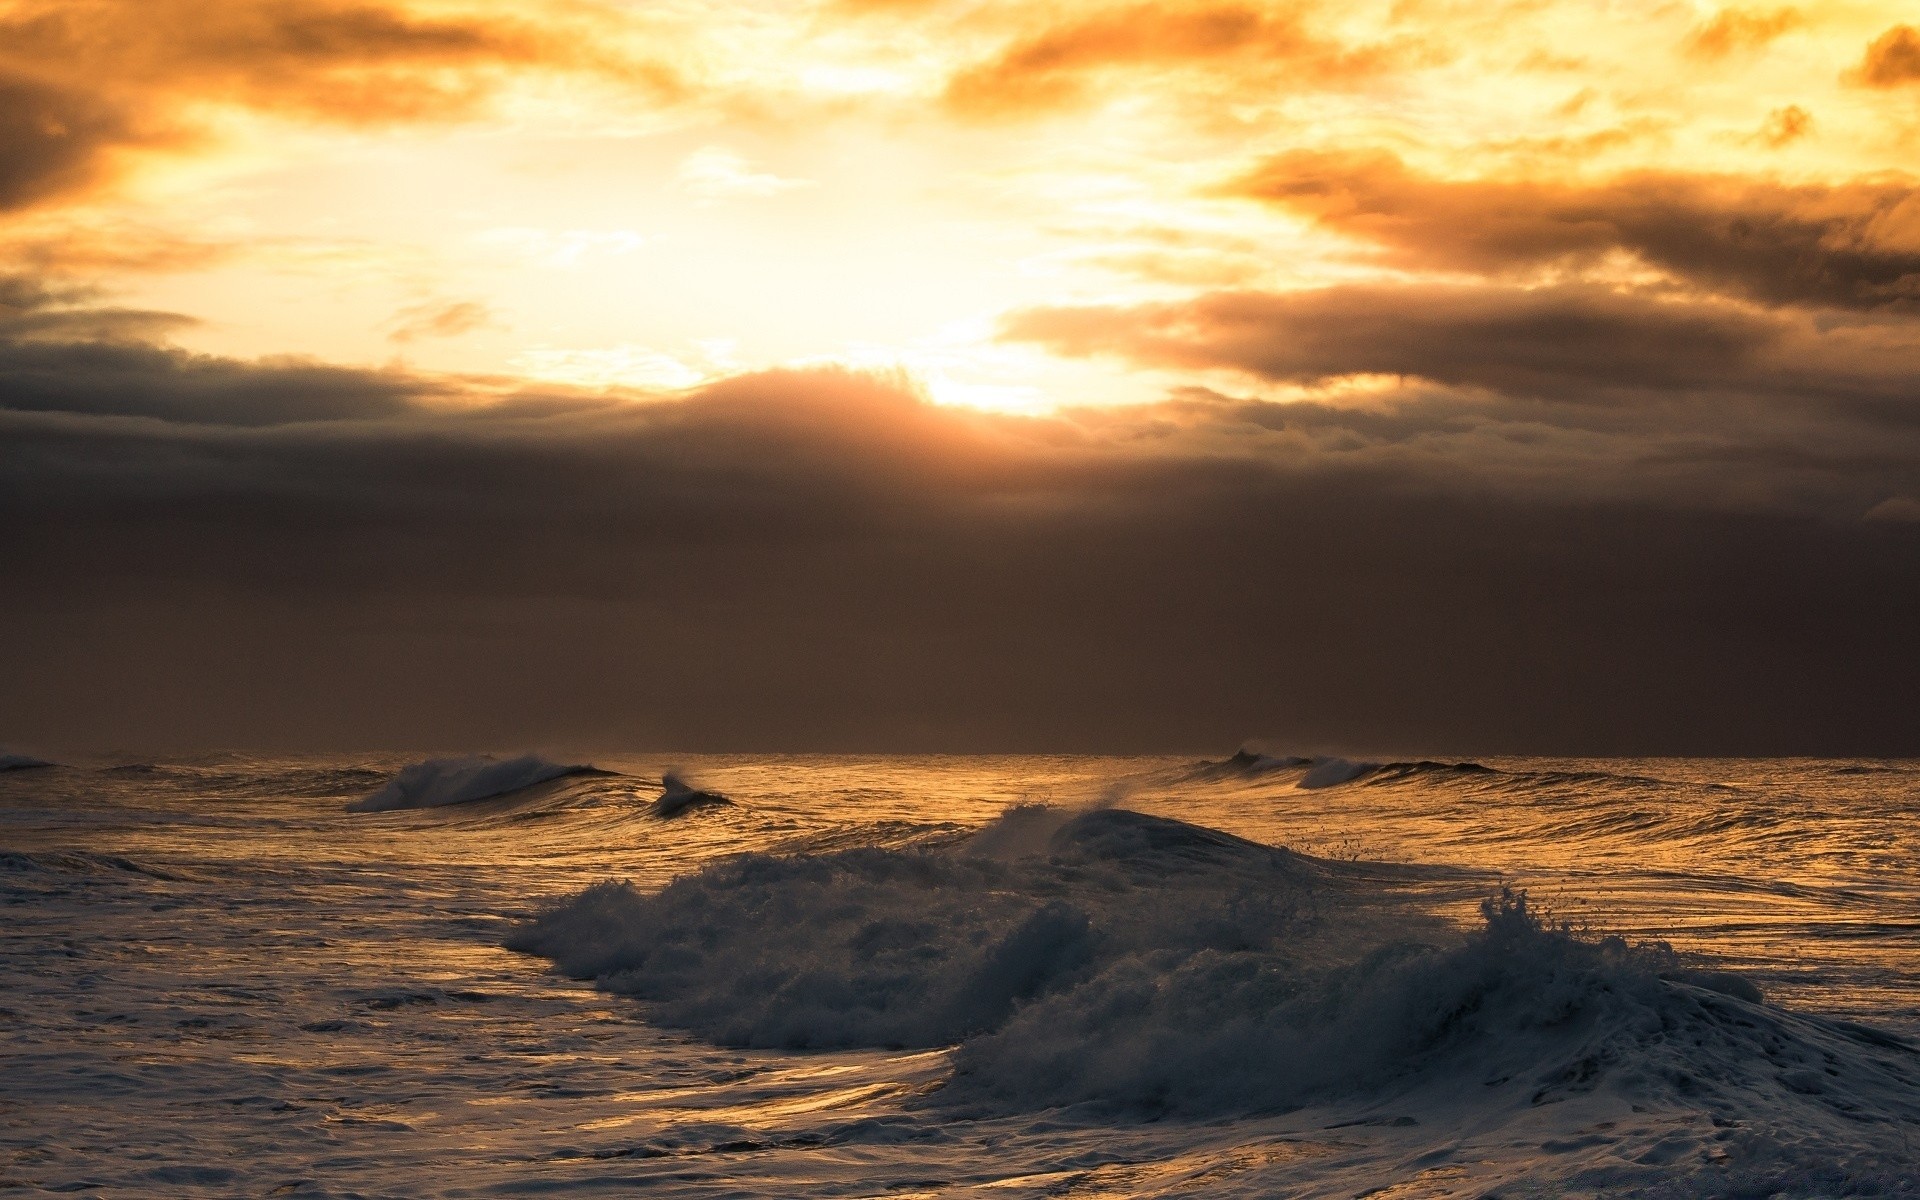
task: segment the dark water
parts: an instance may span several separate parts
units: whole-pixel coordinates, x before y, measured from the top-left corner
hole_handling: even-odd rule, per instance
[[[417,771],[377,805],[489,798],[389,811],[346,811],[386,789],[406,760],[213,758],[0,772],[0,1194],[464,1196],[540,1192],[668,1195],[1832,1195],[1920,1193],[1920,1008],[1919,765],[1895,762],[1498,760],[1469,765],[1085,758],[700,759],[664,806],[659,760],[599,761],[611,774],[556,774],[532,764]]]

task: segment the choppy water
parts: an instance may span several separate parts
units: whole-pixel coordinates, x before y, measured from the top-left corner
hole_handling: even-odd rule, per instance
[[[685,762],[690,780],[735,802],[657,804],[664,761],[599,761],[592,776],[506,763],[479,788],[532,785],[478,802],[361,812],[346,809],[456,799],[471,778],[398,773],[407,760],[215,758],[0,771],[0,1194],[463,1196],[530,1193],[871,1196],[1920,1194],[1920,1003],[1920,764],[1902,762],[1497,760],[1456,766],[1072,758],[713,758]],[[1574,937],[1507,907],[1479,910],[1507,884],[1576,924]],[[1665,940],[1677,955],[1604,941]]]

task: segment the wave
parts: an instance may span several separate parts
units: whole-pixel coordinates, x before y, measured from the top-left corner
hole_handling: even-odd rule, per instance
[[[1295,756],[1274,756],[1242,747],[1227,759],[1219,761],[1203,760],[1188,770],[1184,778],[1190,781],[1199,781],[1238,778],[1253,778],[1273,772],[1308,765],[1314,760],[1309,757]]]
[[[1224,761],[1201,761],[1183,776],[1188,781],[1252,779],[1281,772],[1299,772],[1294,785],[1304,789],[1334,787],[1364,779],[1383,782],[1435,776],[1474,778],[1507,775],[1498,769],[1470,761],[1448,762],[1427,759],[1383,762],[1324,755],[1270,755],[1243,748]]]
[[[500,797],[568,776],[613,774],[588,765],[556,763],[531,755],[504,760],[476,757],[442,758],[412,764],[399,770],[381,789],[345,806],[349,812],[373,812],[440,807]]]
[[[0,772],[48,768],[57,765],[49,761],[22,754],[0,752]]]
[[[1314,790],[1358,783],[1368,786],[1385,786],[1416,781],[1446,782],[1469,786],[1527,790],[1557,787],[1659,789],[1678,788],[1719,793],[1736,792],[1740,789],[1717,783],[1682,783],[1636,774],[1593,769],[1514,770],[1496,767],[1470,760],[1451,761],[1427,759],[1376,761],[1325,755],[1270,755],[1243,748],[1225,760],[1199,762],[1179,776],[1181,782],[1255,780],[1272,776],[1289,776],[1296,788]],[[1870,767],[1837,768],[1836,774],[1877,772],[1889,768]]]
[[[652,806],[654,815],[666,818],[675,817],[695,808],[729,806],[734,802],[719,792],[699,788],[687,782],[681,774],[670,770],[663,775],[663,791]]]
[[[1311,760],[1309,767],[1296,782],[1296,786],[1303,789],[1316,789],[1339,786],[1375,773],[1381,769],[1382,764],[1363,761],[1357,762],[1335,757]]]
[[[724,1045],[791,1048],[952,1047],[950,1077],[920,1103],[962,1112],[1011,1112],[1072,1105],[1141,1118],[1282,1111],[1319,1103],[1393,1105],[1436,1121],[1492,1106],[1514,1115],[1581,1097],[1620,1110],[1698,1114],[1858,1147],[1920,1122],[1919,1053],[1888,1035],[1770,1006],[1743,975],[1707,969],[1661,946],[1582,936],[1533,910],[1523,894],[1503,892],[1485,902],[1479,927],[1466,933],[1432,915],[1420,899],[1435,881],[1425,868],[1329,862],[1178,821],[1115,809],[1073,814],[1017,808],[973,839],[936,848],[857,848],[810,855],[747,854],[712,865],[647,895],[624,883],[601,883],[516,928],[507,945],[548,958],[564,973],[646,1001],[652,1018]]]
[[[747,854],[717,863],[647,896],[619,882],[599,885],[516,931],[508,945],[551,958],[565,973],[656,1002],[664,1019],[726,1044],[788,1047],[943,1046],[1000,1024],[1016,1004],[1092,963],[1096,907],[1101,940],[1152,941],[1140,925],[1182,920],[1194,907],[1133,911],[1115,902],[1151,878],[1170,888],[1213,893],[1236,886],[1248,893],[1244,922],[1272,915],[1251,897],[1256,886],[1270,902],[1296,892],[1309,860],[1194,826],[1121,810],[1097,810],[1061,822],[1044,835],[1041,852],[1004,858],[980,854],[981,841],[937,849],[861,847],[806,855]],[[1254,933],[1230,931],[1232,920],[1210,912],[1203,922],[1225,926],[1168,933],[1165,940],[1242,941]],[[1034,823],[1035,809],[1010,812],[1008,822]]]

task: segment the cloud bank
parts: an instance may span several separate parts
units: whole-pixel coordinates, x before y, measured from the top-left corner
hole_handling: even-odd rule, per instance
[[[0,718],[13,738],[171,745],[480,746],[541,739],[701,749],[1207,749],[1256,732],[1320,746],[1603,752],[1915,752],[1912,612],[1920,601],[1920,477],[1908,432],[1842,386],[1815,408],[1759,390],[1714,401],[1747,406],[1740,421],[1695,421],[1684,406],[1610,403],[1619,388],[1686,389],[1765,354],[1766,338],[1740,322],[1668,333],[1630,304],[1556,295],[1553,321],[1613,321],[1635,351],[1615,362],[1578,344],[1499,373],[1442,370],[1452,342],[1537,316],[1430,296],[1430,336],[1377,363],[1425,378],[1382,393],[1282,404],[1194,389],[1149,407],[1019,419],[937,407],[892,381],[836,371],[756,373],[672,397],[540,394],[479,382],[289,363],[197,358],[86,326],[84,302],[13,284],[0,362],[0,544],[8,547],[0,607],[13,638]],[[1248,368],[1308,379],[1380,344],[1355,318],[1373,299],[1346,295],[1293,307],[1257,297],[1179,316],[1169,354],[1236,355],[1232,322],[1309,321],[1342,304],[1314,346],[1250,358]],[[1122,314],[1048,336],[1140,338],[1137,314]],[[1666,350],[1701,340],[1717,349],[1707,363],[1672,363]]]

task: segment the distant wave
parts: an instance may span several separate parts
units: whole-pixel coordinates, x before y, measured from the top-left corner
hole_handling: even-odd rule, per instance
[[[1360,760],[1328,755],[1270,755],[1243,748],[1225,760],[1199,762],[1181,777],[1188,782],[1251,780],[1272,776],[1294,775],[1294,786],[1309,790],[1358,783],[1376,786],[1423,780],[1445,781],[1464,785],[1509,787],[1600,786],[1661,787],[1688,786],[1717,791],[1730,790],[1723,784],[1676,785],[1671,781],[1633,774],[1588,769],[1515,771],[1498,768],[1470,760],[1452,761],[1423,759],[1386,761]],[[1887,769],[1873,767],[1839,768],[1837,774],[1862,773]]]
[[[1415,760],[1380,762],[1331,756],[1297,755],[1270,755],[1243,748],[1224,761],[1200,763],[1187,772],[1186,779],[1193,781],[1257,778],[1282,772],[1300,772],[1294,785],[1306,789],[1333,787],[1366,779],[1384,781],[1431,776],[1488,777],[1506,774],[1491,767],[1472,761],[1449,762],[1432,760]]]
[[[0,772],[53,767],[54,763],[27,755],[8,753],[0,753]]]
[[[742,855],[678,879],[654,895],[617,883],[598,885],[517,929],[508,945],[551,958],[565,973],[650,1002],[653,1017],[726,1045],[802,1048],[955,1046],[952,1078],[927,1103],[1000,1111],[1089,1103],[1144,1115],[1266,1111],[1342,1097],[1426,1094],[1507,1106],[1516,1112],[1601,1089],[1618,1102],[1763,1119],[1822,1131],[1844,1145],[1861,1121],[1920,1122],[1920,1095],[1910,1086],[1920,1055],[1886,1036],[1769,1007],[1743,976],[1695,968],[1661,947],[1583,938],[1542,918],[1516,893],[1488,900],[1480,929],[1461,935],[1404,901],[1402,868],[1325,862],[1177,821],[1121,810],[1095,810],[1057,822],[1031,854],[981,855],[1032,844],[1045,827],[1040,811],[1015,810],[1022,834],[938,849],[853,849],[814,855]]]
[[[1242,747],[1227,759],[1219,761],[1202,761],[1188,771],[1186,777],[1191,780],[1249,778],[1306,765],[1312,762],[1312,758],[1296,756],[1273,756]]]
[[[655,816],[671,818],[696,808],[726,806],[732,805],[732,799],[718,792],[699,788],[687,782],[683,776],[673,770],[663,775],[663,791],[652,806]]]
[[[1381,764],[1373,762],[1353,761],[1335,757],[1312,760],[1306,771],[1295,785],[1304,789],[1315,789],[1339,786],[1375,773],[1381,769]]]
[[[448,806],[503,796],[566,776],[610,774],[589,765],[556,763],[531,755],[504,760],[475,757],[433,759],[404,767],[377,791],[346,806],[350,812],[375,812]]]

